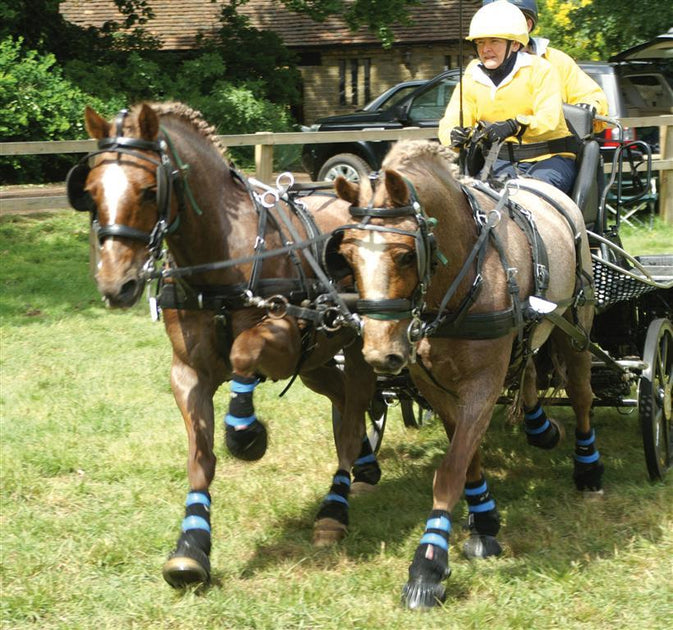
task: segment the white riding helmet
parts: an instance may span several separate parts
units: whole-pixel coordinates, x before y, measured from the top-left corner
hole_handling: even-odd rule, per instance
[[[470,41],[483,38],[499,38],[519,42],[525,47],[529,41],[528,28],[525,16],[519,8],[505,0],[499,0],[483,6],[476,12],[471,21],[468,35],[466,39]]]

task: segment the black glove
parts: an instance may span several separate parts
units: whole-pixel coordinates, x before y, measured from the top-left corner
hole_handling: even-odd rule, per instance
[[[595,106],[592,105],[587,103],[577,103],[576,106],[580,107],[590,112],[592,116],[595,116],[597,111]]]
[[[504,141],[507,137],[518,135],[523,129],[522,125],[513,119],[509,119],[502,121],[494,122],[486,125],[478,138],[483,138],[490,143],[499,142]]]
[[[472,133],[472,128],[468,127],[454,127],[450,133],[450,146],[453,148],[460,149],[464,147],[469,143],[470,137]]]

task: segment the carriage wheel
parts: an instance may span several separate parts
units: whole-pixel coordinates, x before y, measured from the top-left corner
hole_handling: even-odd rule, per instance
[[[642,374],[639,385],[639,413],[647,467],[651,480],[663,479],[668,469],[673,463],[673,423],[672,398],[673,376],[673,326],[669,319],[653,319],[648,328],[643,355],[643,359],[649,366]]]

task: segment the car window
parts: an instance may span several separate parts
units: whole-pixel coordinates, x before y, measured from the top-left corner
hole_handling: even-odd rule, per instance
[[[662,76],[663,75],[654,74],[631,75],[623,77],[621,88],[624,99],[629,109],[644,110],[649,112],[653,111],[670,112],[673,107],[673,92]]]
[[[391,108],[395,106],[405,99],[409,94],[418,89],[418,85],[412,85],[401,88],[397,91],[388,99],[381,104],[377,109],[378,110]]]
[[[408,111],[409,119],[413,122],[436,120],[442,119],[452,93],[457,83],[456,79],[449,79],[447,78],[430,87],[429,89],[415,97],[412,102]]]

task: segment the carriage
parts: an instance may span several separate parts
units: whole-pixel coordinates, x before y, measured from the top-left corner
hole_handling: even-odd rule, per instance
[[[328,545],[346,534],[351,481],[375,484],[380,474],[375,456],[391,401],[400,400],[407,424],[417,424],[418,410],[451,411],[460,394],[445,388],[427,367],[425,390],[401,368],[415,342],[428,345],[429,329],[409,299],[364,300],[347,290],[354,269],[330,263],[345,229],[359,229],[373,216],[378,233],[405,239],[402,262],[415,300],[424,298],[415,285],[429,277],[441,255],[430,223],[422,212],[411,178],[423,176],[423,169],[391,176],[385,187],[399,199],[392,208],[358,207],[346,181],[337,182],[338,198],[316,186],[297,186],[285,175],[273,187],[243,176],[223,158],[212,131],[197,112],[181,104],[141,105],[109,122],[87,108],[85,126],[99,147],[73,168],[66,183],[71,206],[90,215],[97,286],[109,306],[123,308],[136,304],[149,281],[151,311],[162,316],[173,350],[171,385],[190,439],[187,464],[189,485],[181,534],[162,571],[167,582],[175,587],[210,581],[211,499],[208,489],[215,473],[213,394],[224,381],[232,381],[229,409],[224,421],[226,446],[234,456],[251,462],[265,455],[267,431],[254,412],[253,391],[260,381],[299,377],[307,387],[332,401],[338,468],[315,520],[314,543]],[[495,274],[492,301],[496,306],[519,292],[516,274],[528,301],[496,312],[495,335],[491,315],[467,314],[470,306],[479,304],[477,291],[467,291],[459,319],[478,331],[476,340],[460,340],[461,362],[470,364],[465,386],[490,391],[486,404],[479,404],[478,431],[459,424],[449,452],[459,451],[461,469],[452,475],[450,454],[436,477],[435,490],[444,497],[430,515],[402,599],[409,608],[431,607],[444,598],[442,582],[448,575],[449,512],[464,489],[476,525],[464,551],[469,558],[498,555],[499,515],[482,475],[478,447],[496,400],[506,401],[518,388],[505,385],[513,339],[519,338],[518,367],[534,377],[519,387],[524,403],[539,403],[537,384],[549,374],[533,366],[532,350],[554,335],[569,360],[567,391],[578,420],[574,482],[584,492],[599,492],[601,470],[588,415],[592,404],[639,407],[650,476],[662,477],[671,464],[671,390],[673,379],[673,256],[633,257],[619,246],[619,214],[610,222],[606,209],[609,187],[599,186],[600,149],[591,136],[590,113],[578,110],[573,129],[584,142],[573,201],[558,191],[529,191],[521,181],[498,192],[479,182],[473,188],[490,206],[460,218],[479,247],[463,249],[453,263],[463,267],[452,286],[472,282],[478,290],[484,277]],[[377,376],[365,354],[367,346],[366,320],[408,318],[413,321],[402,342],[407,356],[394,358],[394,376]],[[449,180],[458,205],[465,206],[467,198],[432,143],[423,143],[438,177]],[[530,265],[528,237],[536,233],[535,222],[561,244]],[[525,204],[541,194],[547,213],[533,220]],[[380,226],[388,217],[417,226],[412,230]],[[548,261],[548,293],[536,291]],[[504,229],[516,248],[505,248],[496,234]],[[618,190],[622,184],[621,150],[615,159]],[[596,278],[594,299],[589,299],[590,265]],[[594,354],[590,375],[596,398],[587,388],[590,350]],[[551,423],[537,406],[534,417],[547,428]],[[510,193],[528,202],[507,205]],[[522,320],[531,323],[522,345]],[[453,335],[460,334],[456,321],[448,321]],[[577,279],[582,277],[582,292],[573,294]],[[458,382],[463,378],[460,367],[452,370]],[[365,414],[373,427],[365,436]],[[537,240],[534,249],[539,257],[544,248]],[[460,296],[447,293],[446,305]],[[560,316],[558,306],[575,318]],[[517,226],[504,209],[516,214]],[[592,329],[594,303],[598,314]]]

